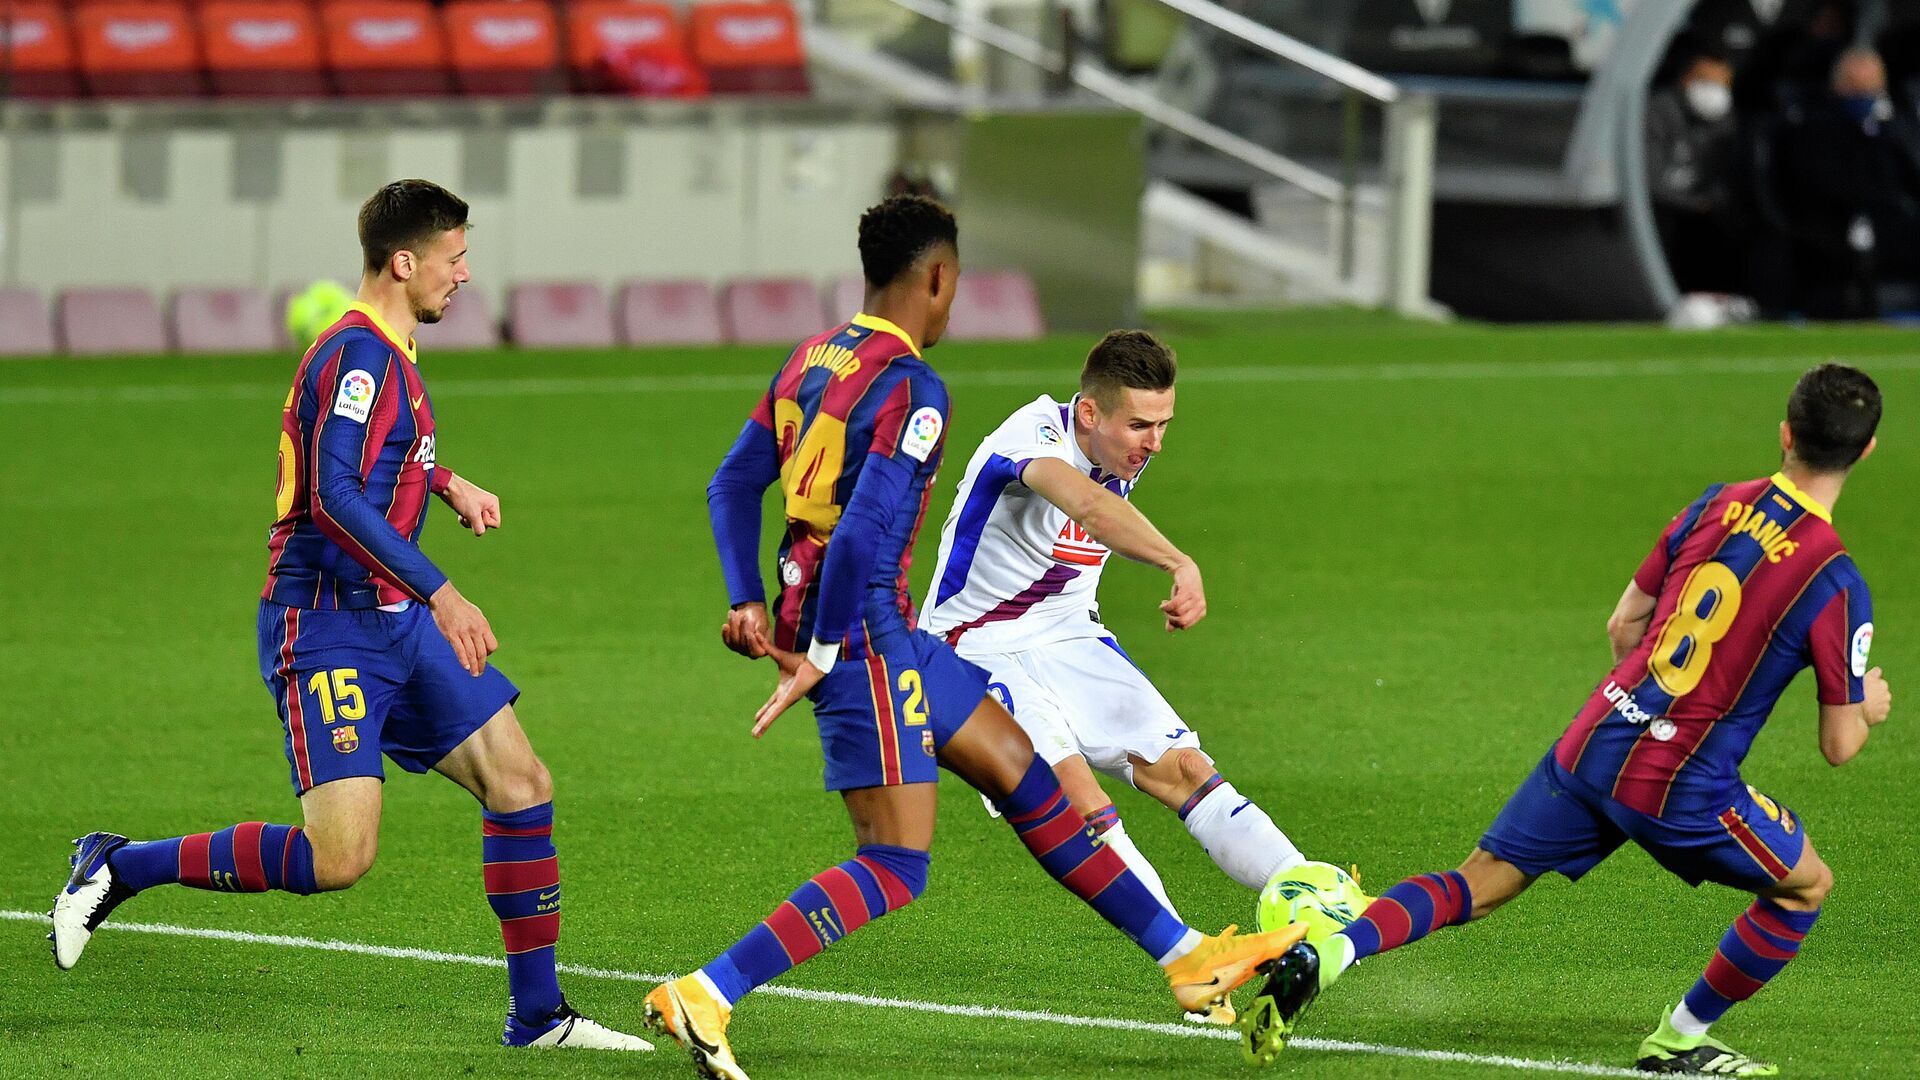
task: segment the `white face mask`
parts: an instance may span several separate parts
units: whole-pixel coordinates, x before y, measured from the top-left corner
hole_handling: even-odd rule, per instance
[[[1683,90],[1685,99],[1690,109],[1703,120],[1714,122],[1725,118],[1731,111],[1733,103],[1730,87],[1709,79],[1696,79],[1684,83]]]

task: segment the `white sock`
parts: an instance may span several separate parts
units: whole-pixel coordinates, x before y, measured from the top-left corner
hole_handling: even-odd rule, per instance
[[[1138,849],[1125,831],[1124,822],[1116,822],[1099,835],[1099,839],[1121,856],[1127,867],[1171,913],[1178,915],[1165,890],[1161,879],[1156,870]]]
[[[1231,783],[1222,782],[1185,816],[1186,829],[1227,875],[1252,890],[1261,891],[1276,872],[1306,861],[1301,852],[1262,809],[1238,793]]]
[[[1673,1010],[1669,1022],[1677,1033],[1690,1038],[1704,1037],[1707,1033],[1712,1022],[1702,1020],[1693,1014],[1683,999]]]
[[[1335,955],[1333,977],[1343,973],[1356,962],[1356,949],[1351,939],[1345,935],[1336,933],[1318,943],[1324,964],[1329,958],[1326,954],[1331,950]],[[1323,983],[1328,980],[1323,975]]]

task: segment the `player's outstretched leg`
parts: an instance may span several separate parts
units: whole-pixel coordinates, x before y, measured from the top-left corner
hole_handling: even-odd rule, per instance
[[[820,872],[798,888],[754,929],[696,972],[656,987],[645,998],[647,1024],[682,1043],[704,1075],[730,1080],[746,1080],[725,1033],[733,1007],[742,997],[874,920],[906,906],[925,891],[937,785],[916,783],[899,786],[850,790],[844,793],[861,842],[853,858]],[[913,843],[879,843],[876,839],[902,840]]]
[[[1238,791],[1220,775],[1206,755],[1194,747],[1176,747],[1150,764],[1137,756],[1131,758],[1134,785],[1175,811],[1189,832],[1226,875],[1245,886],[1259,892],[1277,873],[1306,861],[1304,855],[1263,809]]]
[[[1164,970],[1175,998],[1185,1012],[1208,1013],[1227,1001],[1229,994],[1304,935],[1304,927],[1289,927],[1269,933],[1240,936],[1232,926],[1216,936],[1204,936],[1187,926],[1143,885],[1114,850],[1101,843],[1086,819],[1073,810],[1051,768],[1033,750],[1027,735],[992,697],[987,697],[941,750],[941,762],[991,798],[1033,856],[1047,872],[1156,960]]]
[[[1269,977],[1242,1019],[1244,1053],[1249,1063],[1268,1064],[1276,1058],[1317,996],[1357,961],[1416,941],[1439,929],[1484,916],[1521,893],[1534,880],[1509,863],[1477,848],[1458,870],[1414,876],[1401,881],[1374,900],[1353,924],[1321,940],[1296,944],[1271,966]]]
[[[133,842],[118,834],[97,831],[75,841],[69,880],[56,896],[51,914],[53,927],[49,935],[58,967],[72,969],[96,930],[117,906],[143,890],[167,883],[214,891],[255,892],[277,889],[304,895],[316,892],[313,849],[300,827],[249,822],[216,831],[147,842]]]

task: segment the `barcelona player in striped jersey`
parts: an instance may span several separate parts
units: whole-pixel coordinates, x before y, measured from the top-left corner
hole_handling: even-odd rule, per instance
[[[709,489],[710,513],[731,603],[722,641],[742,655],[775,657],[781,678],[751,729],[756,737],[803,696],[811,699],[822,745],[827,789],[841,791],[857,837],[853,857],[812,877],[748,934],[698,971],[655,988],[644,1002],[649,1022],[682,1042],[706,1076],[743,1080],[725,1033],[734,1006],[743,996],[862,926],[911,902],[926,888],[935,815],[937,770],[944,765],[995,801],[1040,865],[1162,965],[1179,1005],[1203,1013],[1301,936],[1293,927],[1263,935],[1202,937],[1164,906],[1071,808],[1053,772],[987,689],[987,674],[914,625],[905,572],[942,458],[949,411],[946,387],[920,353],[941,338],[959,274],[956,222],[942,206],[923,198],[902,195],[872,208],[860,220],[859,248],[868,290],[861,315],[794,348],[718,469]],[[777,562],[782,591],[770,617],[757,564],[763,492],[777,483],[787,519]]]
[[[280,712],[291,779],[305,819],[302,827],[253,822],[147,843],[100,831],[78,840],[70,881],[55,899],[53,939],[57,965],[70,969],[110,911],[141,891],[168,883],[218,891],[311,893],[348,888],[371,868],[381,814],[384,754],[409,772],[438,771],[481,801],[485,889],[501,924],[510,987],[504,1045],[649,1050],[650,1044],[579,1015],[563,999],[555,974],[561,890],[552,833],[551,781],[514,715],[517,688],[486,660],[498,644],[484,616],[418,548],[430,493],[440,496],[477,537],[502,524],[499,499],[437,463],[435,419],[410,335],[417,324],[438,322],[469,275],[466,260],[467,203],[424,180],[401,180],[368,198],[358,220],[365,267],[356,303],[306,351],[283,407],[275,520],[269,532],[269,571],[257,618],[260,670]]]
[[[1890,711],[1891,695],[1880,670],[1868,666],[1874,624],[1868,586],[1834,530],[1830,512],[1853,465],[1872,451],[1882,404],[1878,388],[1862,371],[1832,362],[1807,371],[1792,392],[1780,433],[1784,462],[1774,475],[1711,487],[1675,517],[1631,579],[1607,625],[1616,663],[1457,870],[1406,879],[1382,895],[1354,924],[1329,938],[1290,949],[1257,999],[1247,1022],[1248,1052],[1270,1060],[1313,998],[1353,962],[1494,911],[1550,870],[1576,880],[1629,839],[1690,885],[1711,881],[1755,895],[1727,932],[1702,975],[1640,1047],[1637,1065],[1643,1071],[1753,1077],[1777,1075],[1777,1067],[1739,1053],[1709,1035],[1709,1026],[1783,970],[1812,929],[1834,880],[1797,813],[1744,783],[1739,766],[1788,684],[1809,665],[1817,676],[1820,751],[1835,767],[1853,758]]]

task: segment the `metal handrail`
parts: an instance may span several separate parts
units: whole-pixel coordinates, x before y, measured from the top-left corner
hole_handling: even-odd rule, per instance
[[[1076,61],[1068,74],[1078,86],[1270,176],[1296,186],[1328,202],[1341,202],[1344,193],[1341,181],[1171,105],[1085,61]],[[996,24],[937,0],[891,0],[895,5],[942,24],[959,33],[1049,71],[1059,71],[1066,64],[1060,52]]]
[[[1263,25],[1207,0],[1159,0],[1165,5],[1278,57],[1296,64],[1385,105],[1398,100],[1402,92],[1393,82],[1353,63]]]

